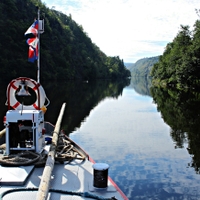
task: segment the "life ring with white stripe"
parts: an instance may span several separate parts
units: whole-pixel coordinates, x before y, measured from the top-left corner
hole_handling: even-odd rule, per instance
[[[39,110],[44,106],[48,106],[50,102],[46,96],[45,92],[43,88],[39,83],[32,79],[25,77],[19,77],[19,78],[12,80],[9,84],[7,88],[7,100],[6,105],[8,105],[8,110],[11,107],[16,110],[21,110],[23,107],[23,110]],[[22,82],[25,82],[26,86],[29,87],[35,92],[36,96],[36,102],[31,105],[22,105],[16,98],[16,92],[19,88]],[[48,101],[47,105],[44,105],[46,100]]]

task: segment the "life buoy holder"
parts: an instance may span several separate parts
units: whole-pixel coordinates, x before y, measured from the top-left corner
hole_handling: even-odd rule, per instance
[[[39,83],[32,79],[25,77],[19,77],[19,78],[12,80],[9,84],[7,88],[7,100],[6,105],[8,105],[8,110],[11,107],[16,110],[21,110],[23,107],[23,110],[39,110],[44,106],[48,106],[50,102],[48,98],[46,96],[45,92],[43,88]],[[23,81],[24,82],[26,83],[26,86],[30,87],[36,94],[36,102],[31,105],[22,105],[16,98],[16,92]],[[47,103],[48,104],[44,105],[46,100],[47,100]]]

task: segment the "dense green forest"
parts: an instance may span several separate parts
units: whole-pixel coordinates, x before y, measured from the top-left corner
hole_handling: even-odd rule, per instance
[[[30,63],[27,61],[28,47],[24,34],[26,31],[37,17],[37,5],[40,9],[41,13],[41,19],[44,19],[45,23],[45,32],[41,36],[41,78],[44,80],[54,79],[55,80],[61,79],[65,80],[74,79],[83,79],[87,80],[92,79],[102,79],[107,78],[111,79],[122,78],[130,76],[130,71],[125,68],[123,61],[118,56],[114,57],[110,57],[104,54],[92,41],[84,31],[82,26],[77,24],[73,19],[71,15],[68,16],[58,11],[48,8],[39,0],[0,0],[0,27],[2,31],[0,33],[0,55],[1,53],[0,62],[0,80],[5,79],[11,79],[20,76],[26,76],[32,78],[36,78],[36,71],[37,67],[36,63]]]
[[[143,58],[139,60],[135,63],[132,64],[128,63],[127,65],[125,64],[127,68],[131,71],[131,76],[146,76],[144,77],[150,76],[150,71],[151,71],[154,64],[158,62],[159,58],[159,56],[154,57],[144,58]]]
[[[199,88],[200,84],[200,26],[200,20],[196,20],[193,30],[191,31],[189,26],[185,26],[181,25],[178,33],[171,43],[168,43],[163,54],[159,59],[159,62],[155,64],[151,71],[151,75],[153,78],[153,84],[155,85],[174,86],[180,89],[183,88]]]

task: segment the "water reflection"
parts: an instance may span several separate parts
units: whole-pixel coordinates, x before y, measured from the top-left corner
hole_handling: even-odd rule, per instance
[[[175,143],[175,148],[183,148],[186,143],[188,152],[188,153],[192,155],[192,160],[189,165],[195,168],[196,172],[200,174],[200,154],[199,150],[200,142],[200,128],[199,124],[200,118],[200,93],[193,91],[181,91],[153,88],[152,87],[151,91],[154,101],[157,105],[158,111],[160,111],[164,120],[171,128],[170,134],[172,138]]]
[[[70,134],[70,137],[78,143],[90,154],[92,158],[98,162],[107,162],[110,166],[110,175],[128,197],[130,199],[198,199],[200,196],[200,188],[199,184],[200,178],[188,164],[192,160],[186,148],[173,148],[178,144],[174,144],[170,135],[171,128],[163,121],[162,112],[157,112],[157,106],[147,92],[149,88],[142,87],[133,85],[137,88],[140,94],[133,89],[132,85],[123,89],[122,95],[115,99],[111,98],[107,98],[94,107],[87,118],[78,129]],[[143,86],[146,84],[140,84]]]
[[[130,80],[125,80],[112,81],[108,80],[100,80],[91,82],[75,81],[70,81],[66,82],[60,81],[50,81],[41,83],[45,91],[47,96],[51,102],[47,109],[45,116],[45,120],[55,124],[60,111],[60,109],[63,103],[66,102],[66,107],[64,116],[63,121],[63,127],[68,134],[74,130],[75,128],[80,127],[81,122],[87,117],[92,109],[101,101],[106,97],[117,98],[121,95],[124,87],[130,84]],[[1,116],[2,122],[7,109],[5,105],[6,99],[6,91],[9,81],[3,81],[0,85],[0,91],[1,99],[0,97],[1,112]],[[3,128],[3,124],[0,123],[0,128]]]
[[[129,87],[134,88],[134,89],[138,94],[151,96],[150,90],[151,84],[151,78],[149,77],[145,77],[141,76],[143,77],[138,76],[134,76],[131,78],[131,82],[129,86]]]
[[[162,117],[166,123],[170,126],[170,135],[175,144],[175,148],[184,148],[184,146],[187,146],[188,153],[192,156],[192,161],[187,165],[193,167],[194,167],[196,172],[200,174],[200,155],[199,151],[200,141],[200,128],[199,124],[200,118],[200,93],[197,91],[180,91],[168,89],[154,88],[151,85],[151,80],[144,77],[132,77],[131,83],[129,87],[132,87],[138,94],[152,96],[154,102],[157,106],[157,111],[161,112]]]

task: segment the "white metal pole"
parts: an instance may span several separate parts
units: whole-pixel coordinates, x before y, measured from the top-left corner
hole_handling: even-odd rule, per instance
[[[38,52],[37,67],[37,82],[40,83],[40,28],[39,23],[40,25],[39,21],[40,23],[39,19],[40,21],[40,10],[38,7]]]

